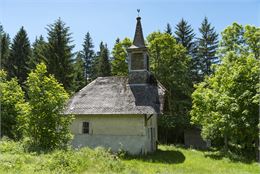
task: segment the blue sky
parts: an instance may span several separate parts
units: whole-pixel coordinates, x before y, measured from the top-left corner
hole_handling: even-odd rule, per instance
[[[101,40],[106,42],[111,50],[118,36],[121,40],[125,37],[133,38],[137,14],[136,9],[141,9],[142,24],[145,37],[153,31],[164,30],[167,23],[170,23],[174,27],[181,18],[186,19],[192,26],[197,34],[202,20],[206,15],[219,34],[227,25],[237,22],[244,25],[248,24],[260,26],[260,0],[148,0],[60,0],[0,0],[0,22],[3,26],[5,31],[7,31],[12,39],[22,25],[24,26],[29,36],[31,42],[35,41],[35,37],[40,35],[47,36],[46,25],[51,24],[59,17],[70,27],[75,46],[74,52],[82,49],[82,43],[85,34],[89,31],[93,39],[96,50]]]

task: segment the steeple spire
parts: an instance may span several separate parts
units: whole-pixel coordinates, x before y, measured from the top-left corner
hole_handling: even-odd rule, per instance
[[[130,46],[127,50],[128,54],[128,59],[129,79],[129,84],[145,84],[150,82],[149,62],[149,58],[148,54],[147,49],[145,46],[141,23],[141,17],[139,17],[139,14],[140,10],[139,9],[137,10],[138,14],[135,33],[133,44],[134,45]]]
[[[135,33],[133,44],[134,46],[139,47],[145,47],[145,44],[143,35],[141,21],[141,17],[138,16],[136,19],[137,19],[137,21]]]

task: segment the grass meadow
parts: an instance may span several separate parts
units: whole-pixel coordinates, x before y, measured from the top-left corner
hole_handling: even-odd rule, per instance
[[[152,154],[140,156],[132,156],[121,153],[122,154],[114,154],[102,148],[91,149],[87,148],[63,150],[59,150],[52,152],[44,153],[26,152],[22,143],[4,140],[6,141],[0,141],[0,173],[6,174],[9,173],[13,174],[19,173],[23,174],[38,173],[44,174],[51,173],[71,173],[81,173],[86,174],[107,173],[144,174],[161,173],[166,174],[170,173],[179,174],[254,174],[260,174],[260,164],[253,161],[244,161],[232,160],[223,156],[217,151],[202,151],[167,145],[160,145],[158,151]]]

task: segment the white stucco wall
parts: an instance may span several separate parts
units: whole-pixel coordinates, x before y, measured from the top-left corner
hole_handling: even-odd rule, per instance
[[[81,147],[86,146],[93,147],[102,146],[106,148],[109,148],[113,151],[117,151],[120,149],[127,151],[132,154],[137,154],[150,152],[155,150],[151,144],[151,134],[149,128],[154,127],[156,132],[154,139],[154,146],[157,139],[157,122],[156,116],[151,117],[145,125],[145,115],[80,115],[82,116],[77,115],[71,126],[71,130],[74,135],[74,138],[71,144],[75,147]],[[89,134],[82,134],[82,124],[83,120],[89,122],[90,126],[89,130]]]

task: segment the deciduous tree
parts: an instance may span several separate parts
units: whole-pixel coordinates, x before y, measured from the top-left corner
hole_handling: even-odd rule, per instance
[[[258,136],[258,129],[259,119],[258,115],[259,103],[259,79],[259,62],[256,58],[255,51],[256,53],[260,50],[255,50],[253,46],[247,42],[247,36],[243,30],[243,26],[234,23],[233,25],[226,28],[222,33],[222,37],[220,50],[221,56],[221,64],[215,66],[215,73],[208,77],[203,82],[196,86],[196,91],[192,94],[193,104],[191,114],[194,123],[202,126],[202,134],[205,139],[210,139],[214,141],[221,140],[225,145],[226,149],[235,149],[239,152],[251,152],[257,148]],[[250,30],[250,35],[258,36],[255,32],[260,29],[256,29]]]
[[[66,147],[71,137],[69,126],[71,124],[72,118],[71,116],[66,116],[62,115],[62,111],[68,98],[68,94],[59,82],[55,79],[53,75],[47,75],[47,70],[46,65],[42,63],[37,65],[35,70],[30,73],[26,83],[28,87],[28,100],[31,110],[29,117],[20,118],[20,122],[24,129],[24,135],[30,138],[31,147],[32,147],[44,150],[52,150],[56,148],[61,148]]]
[[[186,53],[186,49],[174,39],[171,35],[163,33],[158,32],[154,32],[148,36],[148,42],[150,57],[151,66],[151,70],[155,75],[158,80],[167,88],[166,101],[165,106],[166,106],[165,117],[161,118],[168,121],[161,121],[161,123],[165,123],[168,125],[161,125],[167,127],[169,126],[174,127],[178,126],[182,128],[189,125],[189,121],[188,112],[191,106],[191,101],[190,97],[191,91],[191,81],[188,74],[189,70],[189,65],[190,59]]]
[[[16,78],[12,78],[11,80],[7,80],[7,75],[5,71],[1,70],[0,71],[0,91],[1,95],[0,99],[1,107],[1,132],[0,137],[5,136],[6,136],[13,139],[17,139],[21,138],[21,132],[18,128],[19,126],[17,122],[17,118],[21,116],[26,116],[29,108],[28,105],[25,101],[24,97],[24,93],[21,87],[20,87]]]
[[[111,63],[112,67],[112,73],[113,75],[126,76],[128,73],[128,66],[126,58],[127,58],[127,53],[126,49],[131,46],[132,43],[130,39],[128,38],[123,39],[125,40],[119,41],[117,42],[114,47],[112,51],[113,59]]]

